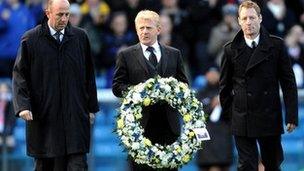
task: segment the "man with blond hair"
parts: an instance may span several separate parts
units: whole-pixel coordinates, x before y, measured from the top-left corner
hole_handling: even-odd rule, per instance
[[[259,6],[255,3],[251,1],[244,1],[240,4],[238,12],[239,14],[238,21],[242,30],[238,32],[232,41],[225,46],[221,67],[220,86],[220,100],[223,110],[223,114],[231,123],[232,133],[234,137],[238,153],[238,171],[257,171],[259,158],[257,143],[259,144],[261,159],[266,171],[278,171],[283,160],[283,151],[281,143],[281,136],[284,132],[283,125],[282,109],[280,99],[280,86],[282,90],[285,107],[285,122],[287,131],[292,132],[298,124],[298,104],[297,89],[294,74],[282,39],[271,35],[267,31],[261,24],[262,20]]]
[[[114,94],[118,97],[123,97],[124,94],[130,86],[138,84],[158,75],[162,77],[174,77],[180,81],[188,83],[184,69],[182,59],[181,52],[176,49],[159,43],[157,39],[161,29],[159,15],[153,11],[147,10],[143,10],[138,13],[135,19],[135,25],[137,34],[139,39],[139,43],[121,51],[118,55],[115,70],[112,89]],[[147,107],[143,109],[143,115],[141,124],[145,130],[144,136],[150,139],[152,143],[169,144],[173,143],[179,136],[180,132],[179,115],[177,111],[164,102],[160,102],[152,106]],[[154,169],[145,165],[140,165],[135,163],[134,160],[130,159],[130,164],[131,170],[138,171],[149,171]],[[168,169],[163,170],[178,170],[177,169]]]

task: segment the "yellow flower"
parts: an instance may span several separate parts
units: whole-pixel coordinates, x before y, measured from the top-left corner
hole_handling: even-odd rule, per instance
[[[185,114],[187,115],[184,115],[183,119],[185,122],[189,122],[192,118],[193,117],[189,114]]]
[[[179,147],[177,147],[176,150],[179,154],[181,152],[181,148]]]
[[[182,158],[182,161],[186,163],[190,160],[190,156],[188,154],[186,155]]]
[[[119,128],[123,128],[124,126],[123,119],[119,119],[118,121],[117,119],[117,127]]]
[[[149,139],[145,138],[144,137],[144,141],[143,139],[145,145],[150,146],[152,146],[151,141]]]
[[[140,113],[136,113],[135,116],[136,120],[141,119],[142,118],[142,114]]]
[[[193,131],[189,132],[189,137],[191,138],[195,135]]]
[[[149,89],[152,88],[152,83],[149,83],[147,86]]]
[[[149,98],[145,98],[143,102],[144,106],[149,106],[151,102],[151,99]]]
[[[155,157],[152,159],[157,163],[159,163],[159,159]]]
[[[188,87],[187,84],[182,83],[181,82],[180,87],[185,90],[189,88]]]

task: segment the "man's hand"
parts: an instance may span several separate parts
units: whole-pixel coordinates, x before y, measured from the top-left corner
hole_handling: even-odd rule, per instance
[[[286,127],[288,132],[291,133],[296,127],[296,125],[291,123],[288,123]]]
[[[32,112],[28,110],[24,110],[20,112],[19,115],[20,117],[26,121],[30,121],[33,120]]]
[[[217,106],[220,105],[219,96],[216,96],[211,99],[211,103],[210,104],[212,109],[213,109]]]
[[[95,119],[95,114],[93,113],[89,113],[89,115],[90,123],[93,124]]]

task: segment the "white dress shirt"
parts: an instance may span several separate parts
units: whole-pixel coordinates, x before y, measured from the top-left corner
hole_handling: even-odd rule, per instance
[[[51,35],[56,39],[56,36],[55,35],[57,31],[53,29],[49,24],[48,26],[50,30]],[[61,32],[59,39],[60,37],[60,41],[62,41],[64,35],[65,29],[63,29],[59,32]]]
[[[156,41],[151,47],[155,48],[154,49],[154,53],[156,56],[158,62],[160,62],[161,56],[161,51],[158,41]],[[149,60],[150,52],[146,49],[149,47],[141,43],[140,44],[142,48],[143,52],[143,53],[146,59]]]
[[[260,33],[256,38],[252,40],[245,37],[245,41],[248,47],[249,46],[251,48],[253,48],[252,45],[253,40],[256,44],[256,46],[258,46],[260,38]]]

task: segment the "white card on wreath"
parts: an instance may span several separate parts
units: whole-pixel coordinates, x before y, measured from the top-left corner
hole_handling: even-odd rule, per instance
[[[195,128],[194,130],[193,128],[194,134],[195,132],[196,137],[199,141],[203,141],[210,140],[210,137],[208,132],[206,128]]]

